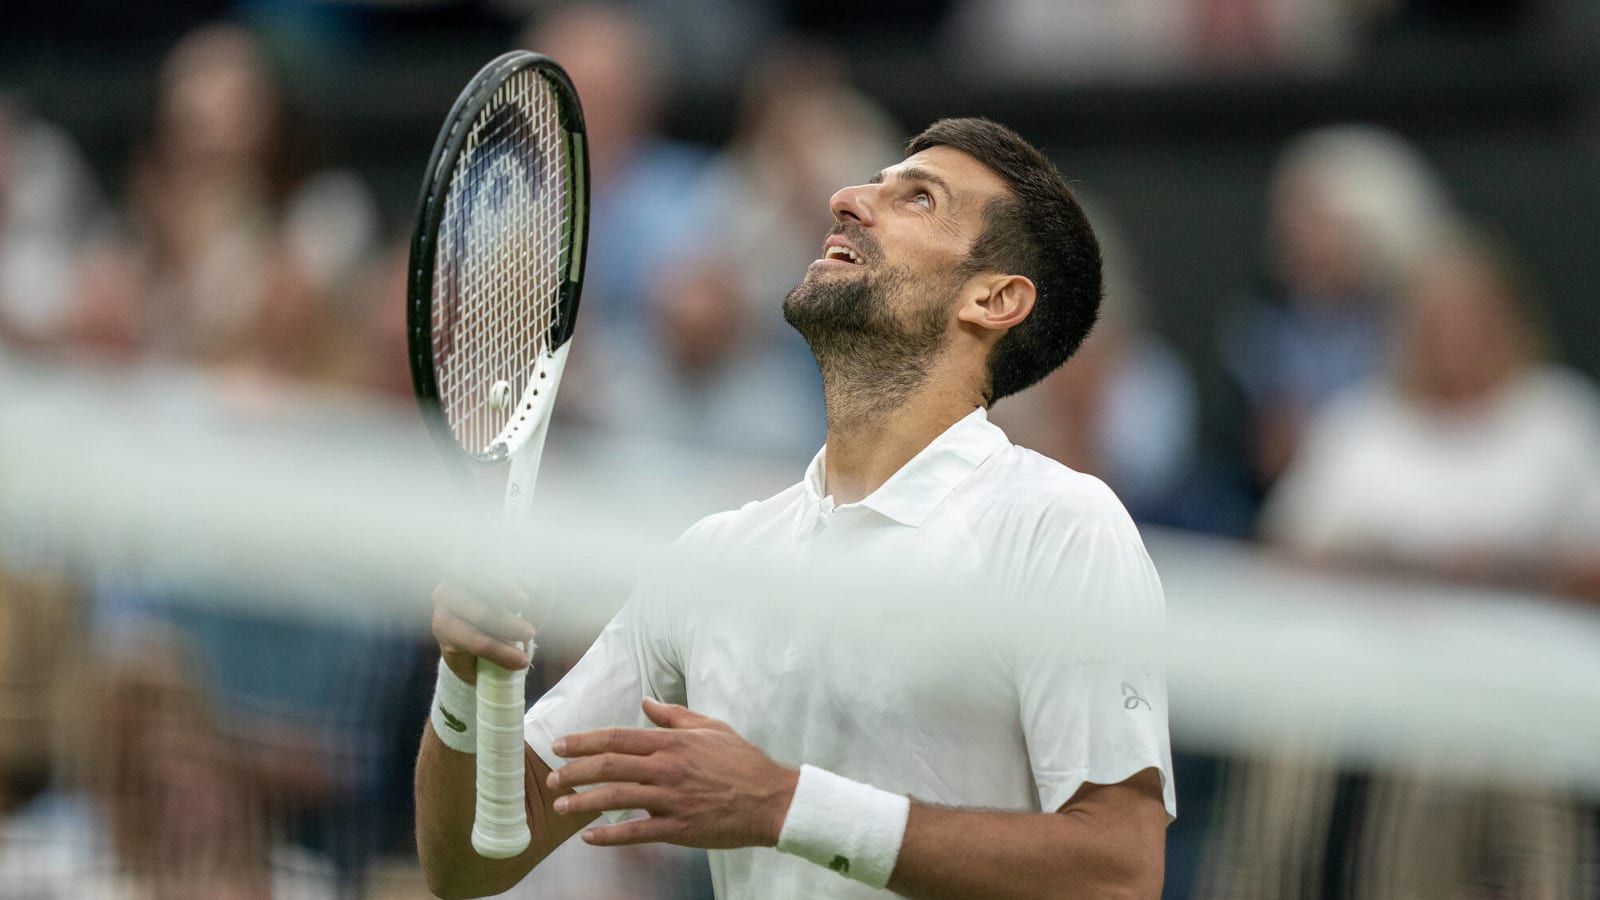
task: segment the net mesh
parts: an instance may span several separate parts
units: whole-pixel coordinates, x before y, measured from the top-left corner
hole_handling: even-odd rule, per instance
[[[543,620],[530,697],[554,682],[585,649],[655,553],[696,517],[784,488],[797,472],[730,458],[653,453],[650,466],[617,465],[618,453],[562,428],[549,447],[540,494],[544,515],[526,528],[483,522],[477,505],[452,492],[413,410],[332,404],[211,428],[200,415],[149,428],[158,404],[125,385],[93,383],[66,390],[27,381],[0,400],[0,897],[427,897],[411,837],[410,773],[438,658],[428,635],[428,590],[444,564],[435,549],[465,545],[537,560]],[[1592,611],[1540,596],[1308,571],[1240,545],[1152,532],[1147,537],[1167,593],[1168,625],[1161,649],[1169,675],[1179,817],[1167,832],[1167,898],[1594,898],[1597,856],[1595,802],[1600,786],[1600,621]],[[515,897],[710,898],[704,857],[666,846],[604,851],[573,840],[510,894]],[[938,622],[979,594],[971,585],[915,582],[915,572],[851,571],[860,602],[880,603],[898,582]],[[711,584],[774,579],[758,559],[680,559]],[[969,668],[957,644],[933,658],[953,686],[927,714],[962,718],[961,673]],[[878,660],[930,661],[916,629],[870,636]],[[808,596],[826,596],[799,571],[782,575]],[[1053,638],[1083,627],[1077,620],[1034,629]],[[951,618],[956,634],[975,634],[980,626]]]
[[[433,273],[433,361],[441,408],[462,449],[477,456],[493,456],[493,445],[514,416],[526,413],[522,398],[537,374],[539,358],[552,351],[550,337],[560,313],[561,275],[572,248],[567,223],[572,200],[569,146],[553,84],[536,69],[524,69],[507,78],[472,122],[447,191]]]

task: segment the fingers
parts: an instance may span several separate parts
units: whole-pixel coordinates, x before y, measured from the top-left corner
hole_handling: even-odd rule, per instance
[[[552,746],[553,751],[560,756],[569,758],[590,756],[607,753],[643,756],[669,745],[677,737],[671,733],[656,729],[613,727],[568,735],[557,739]]]
[[[462,654],[487,660],[509,670],[515,671],[528,668],[531,662],[526,653],[513,644],[503,642],[480,631],[460,619],[435,612],[433,630],[445,657],[458,675],[467,678],[460,666],[475,666],[470,660],[457,664]]]
[[[553,788],[571,787],[612,782],[655,783],[660,775],[660,765],[643,756],[613,753],[606,753],[579,759],[550,773],[546,783]]]
[[[699,728],[714,728],[727,730],[728,726],[719,720],[701,714],[680,705],[663,703],[647,697],[643,699],[642,707],[645,714],[652,722],[661,727],[678,729]]]
[[[678,826],[669,819],[654,817],[628,820],[617,824],[590,828],[582,832],[582,839],[587,843],[598,846],[618,846],[654,842],[671,842],[678,832]]]
[[[536,634],[533,625],[516,614],[529,603],[526,594],[520,591],[512,591],[509,607],[486,602],[462,587],[449,582],[443,582],[434,589],[433,598],[436,611],[441,609],[456,617],[464,620],[476,629],[500,640],[510,642],[531,640]]]
[[[531,640],[536,632],[531,624],[503,610],[483,602],[460,588],[447,583],[435,588],[432,630],[446,656],[456,653],[467,653],[513,670],[526,668],[529,664],[528,656],[515,642]]]
[[[665,798],[661,789],[650,786],[634,784],[609,784],[595,789],[558,797],[552,806],[556,812],[564,815],[589,814],[611,811],[641,809],[654,813],[660,811]]]

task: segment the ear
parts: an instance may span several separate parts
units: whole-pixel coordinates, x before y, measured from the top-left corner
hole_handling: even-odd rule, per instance
[[[973,278],[964,289],[957,315],[958,320],[984,329],[1003,332],[1015,326],[1028,316],[1035,304],[1036,290],[1034,283],[1026,276],[993,274],[986,273]]]

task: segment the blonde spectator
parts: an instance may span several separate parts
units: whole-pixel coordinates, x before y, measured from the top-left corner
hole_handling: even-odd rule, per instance
[[[1381,363],[1383,318],[1398,273],[1452,220],[1451,203],[1424,158],[1398,135],[1370,126],[1338,126],[1315,131],[1294,141],[1282,154],[1273,177],[1266,289],[1227,313],[1222,323],[1219,348],[1223,366],[1236,387],[1243,409],[1233,427],[1255,489],[1268,489],[1295,456],[1304,427],[1332,397],[1373,374]]]
[[[1528,290],[1504,247],[1480,235],[1455,235],[1424,255],[1412,270],[1395,315],[1393,357],[1385,373],[1334,404],[1310,430],[1303,455],[1284,476],[1263,517],[1270,540],[1312,560],[1399,569],[1424,575],[1537,589],[1592,590],[1600,555],[1600,394],[1574,374],[1542,361],[1543,336],[1529,302]],[[1366,808],[1357,898],[1471,896],[1485,885],[1497,885],[1505,896],[1572,898],[1591,896],[1580,880],[1594,863],[1594,832],[1585,809],[1553,792],[1471,791],[1428,774],[1375,779]]]
[[[1481,237],[1456,237],[1431,252],[1415,267],[1396,315],[1394,356],[1387,373],[1332,407],[1313,427],[1303,457],[1289,470],[1266,510],[1263,529],[1272,540],[1311,557],[1382,563],[1440,575],[1532,587],[1554,587],[1583,583],[1583,566],[1593,567],[1600,543],[1600,395],[1580,376],[1542,361],[1543,334],[1530,310],[1526,288],[1504,250]]]

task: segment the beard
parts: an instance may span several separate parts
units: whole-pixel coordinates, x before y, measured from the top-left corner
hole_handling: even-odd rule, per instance
[[[807,277],[788,294],[782,307],[785,320],[807,341],[821,369],[830,412],[876,413],[895,406],[925,383],[932,363],[947,341],[949,303],[955,292],[935,303],[913,295],[923,288],[905,267],[879,264],[860,277]]]

